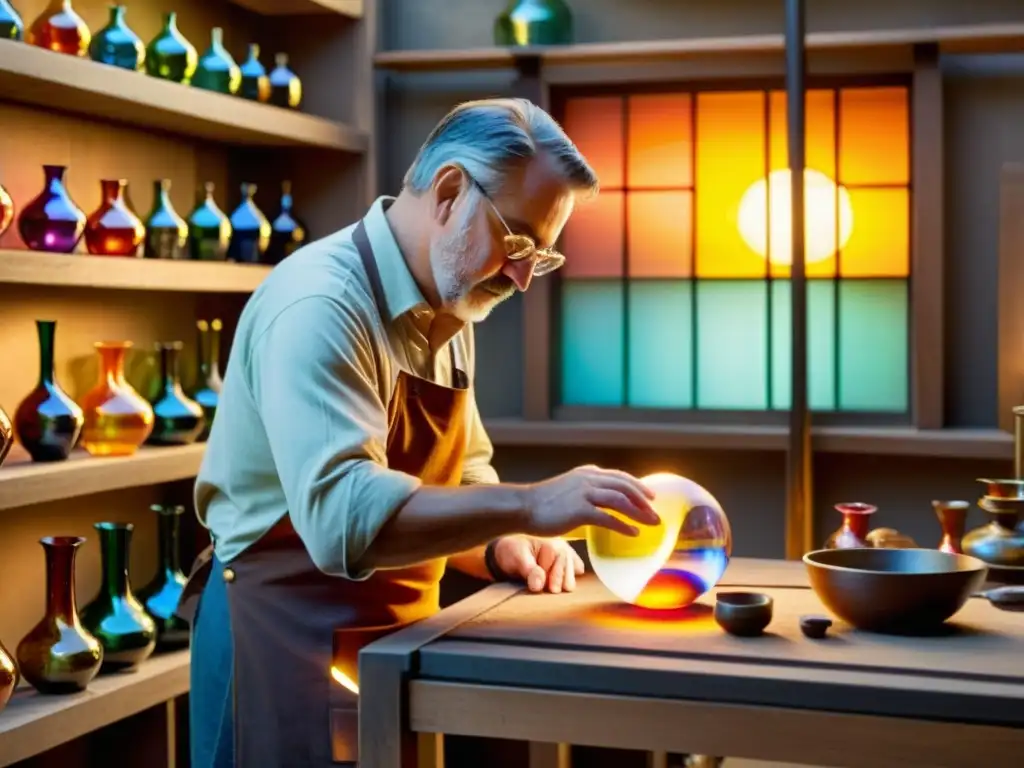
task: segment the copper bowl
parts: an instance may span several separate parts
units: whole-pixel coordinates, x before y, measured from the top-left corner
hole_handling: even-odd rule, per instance
[[[974,557],[928,549],[846,549],[813,551],[803,557],[812,589],[827,608],[839,618],[860,629],[892,634],[927,634],[937,630],[964,605],[967,600],[985,581],[987,570],[985,563]]]

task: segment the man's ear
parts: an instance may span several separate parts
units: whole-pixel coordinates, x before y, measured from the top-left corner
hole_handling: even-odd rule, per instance
[[[438,170],[434,177],[431,189],[433,206],[432,213],[435,220],[442,226],[446,224],[452,212],[455,203],[464,185],[465,179],[464,172],[458,167],[454,165],[445,165]]]

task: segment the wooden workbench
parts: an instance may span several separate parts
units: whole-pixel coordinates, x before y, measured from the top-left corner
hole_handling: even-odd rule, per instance
[[[968,768],[1024,766],[1024,613],[1001,612],[979,598],[971,599],[940,635],[918,639],[859,632],[836,620],[828,639],[815,641],[801,635],[797,618],[806,613],[827,614],[808,586],[802,563],[736,559],[730,565],[717,591],[751,587],[774,596],[774,619],[762,638],[737,638],[724,634],[712,620],[713,592],[689,609],[669,614],[643,612],[618,603],[593,576],[584,578],[574,594],[531,595],[512,585],[494,585],[418,624],[368,646],[360,655],[360,768],[421,768],[429,761],[418,734],[455,734],[645,750],[722,755],[822,766]]]

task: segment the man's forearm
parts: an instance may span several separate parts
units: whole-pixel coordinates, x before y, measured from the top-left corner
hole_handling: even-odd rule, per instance
[[[359,560],[357,569],[397,568],[456,553],[463,553],[486,544],[494,538],[525,532],[527,514],[526,487],[519,485],[504,484],[454,487],[421,486],[386,523]]]

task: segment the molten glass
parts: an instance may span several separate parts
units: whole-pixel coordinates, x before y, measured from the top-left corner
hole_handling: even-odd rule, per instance
[[[731,555],[732,539],[729,522],[718,501],[702,486],[686,478],[669,473],[658,473],[641,479],[655,494],[653,505],[662,521],[656,526],[639,525],[640,534],[632,538],[595,525],[588,528],[586,534],[589,557],[594,571],[603,584],[617,597],[625,602],[648,609],[678,609],[689,605],[717,584],[725,570]]]

